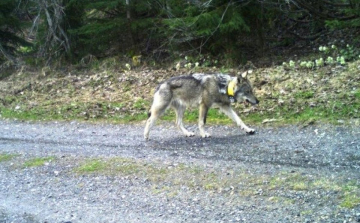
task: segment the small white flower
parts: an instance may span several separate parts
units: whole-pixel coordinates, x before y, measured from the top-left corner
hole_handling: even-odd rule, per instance
[[[303,61],[300,63],[300,67],[306,67],[307,66],[307,62],[306,61]]]
[[[176,70],[179,70],[181,67],[181,65],[179,61],[176,65]]]
[[[323,58],[321,58],[317,60],[316,59],[315,63],[317,67],[321,67],[324,66],[324,62]]]
[[[128,70],[131,70],[131,65],[127,63],[126,65],[125,65]]]
[[[327,56],[326,63],[328,64],[332,64],[334,61],[332,57],[330,55],[328,58]]]
[[[314,67],[314,62],[310,61],[308,61],[306,65],[307,69],[308,67],[309,69]]]
[[[346,64],[345,59],[342,55],[340,58],[340,63],[341,65],[345,65]]]
[[[195,65],[195,67],[198,67],[199,66],[199,62],[196,62]]]
[[[341,65],[345,65],[346,63],[345,58],[342,56],[338,56],[337,58],[337,62],[341,64]]]
[[[295,62],[292,60],[289,61],[289,66],[293,68],[294,66],[295,68]]]

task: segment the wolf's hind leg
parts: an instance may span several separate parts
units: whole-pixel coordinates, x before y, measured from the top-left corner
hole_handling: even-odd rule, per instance
[[[201,137],[206,138],[211,136],[210,134],[205,131],[204,126],[206,122],[206,119],[208,111],[209,108],[204,104],[200,104],[199,111],[199,129]]]
[[[154,124],[156,121],[157,117],[156,117],[152,115],[151,115],[146,122],[146,125],[144,131],[144,137],[145,139],[149,139],[149,133],[150,129]]]
[[[177,126],[182,132],[186,137],[191,137],[195,135],[193,132],[189,131],[184,127],[183,122],[183,118],[186,108],[185,106],[178,103],[173,103],[172,107],[174,108],[176,115],[176,124]]]
[[[221,110],[231,119],[239,126],[243,129],[244,129],[246,133],[250,134],[254,134],[255,132],[255,130],[251,128],[248,127],[240,118],[230,106],[220,106]]]
[[[144,137],[145,139],[149,139],[149,133],[151,128],[155,123],[158,118],[163,114],[169,105],[169,103],[168,102],[164,100],[160,100],[161,98],[159,100],[155,100],[159,98],[156,98],[156,96],[152,106],[150,110],[150,115],[146,123],[144,131]]]

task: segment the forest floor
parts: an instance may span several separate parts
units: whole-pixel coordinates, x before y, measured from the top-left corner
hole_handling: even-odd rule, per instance
[[[104,61],[94,68],[66,68],[53,71],[46,67],[39,71],[24,68],[19,70],[15,74],[0,80],[0,115],[4,118],[10,117],[22,119],[49,120],[77,120],[118,122],[140,121],[145,120],[152,101],[152,96],[157,85],[171,76],[185,75],[196,72],[226,72],[236,76],[246,69],[195,68],[191,69],[152,69],[147,67],[125,70],[113,59]],[[272,122],[279,123],[302,123],[323,121],[335,123],[344,122],[359,123],[360,111],[360,60],[344,65],[334,65],[313,69],[292,68],[281,66],[277,66],[266,68],[254,68],[249,78],[253,84],[255,94],[261,102],[257,107],[241,104],[234,105],[236,111],[249,122],[256,124]],[[225,117],[216,112],[210,113],[209,122],[216,124],[223,123]],[[196,120],[196,112],[192,109],[187,116],[190,122]],[[168,119],[173,119],[170,111]]]

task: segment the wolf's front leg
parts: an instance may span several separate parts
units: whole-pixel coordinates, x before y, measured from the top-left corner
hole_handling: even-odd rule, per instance
[[[206,105],[202,104],[201,104],[199,108],[199,129],[201,137],[206,138],[212,136],[209,133],[205,132],[204,126],[206,122],[206,118],[207,114],[209,108]]]
[[[176,124],[177,126],[182,132],[186,137],[191,137],[195,135],[193,132],[189,131],[184,127],[183,122],[183,117],[186,107],[181,105],[176,105],[178,106],[174,106],[176,115]]]
[[[229,106],[221,106],[221,110],[230,118],[239,126],[243,129],[244,129],[246,133],[250,134],[254,134],[255,132],[255,130],[251,128],[248,127],[240,118],[233,109]]]

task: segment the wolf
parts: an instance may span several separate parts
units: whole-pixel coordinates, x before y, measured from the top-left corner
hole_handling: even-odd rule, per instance
[[[220,73],[216,74],[195,73],[190,75],[173,77],[159,84],[155,92],[153,102],[149,112],[144,131],[144,138],[149,140],[149,133],[151,128],[159,117],[171,106],[175,111],[177,126],[185,136],[190,137],[196,135],[192,132],[187,130],[183,124],[183,116],[187,107],[192,106],[199,106],[198,126],[201,137],[205,138],[211,135],[205,131],[204,126],[206,122],[206,118],[208,111],[212,106],[217,107],[231,119],[248,134],[254,134],[255,130],[249,127],[242,121],[231,107],[231,103],[238,102],[248,102],[255,106],[260,101],[254,96],[252,86],[247,77],[251,70],[243,73],[237,77],[233,77],[227,74]]]

